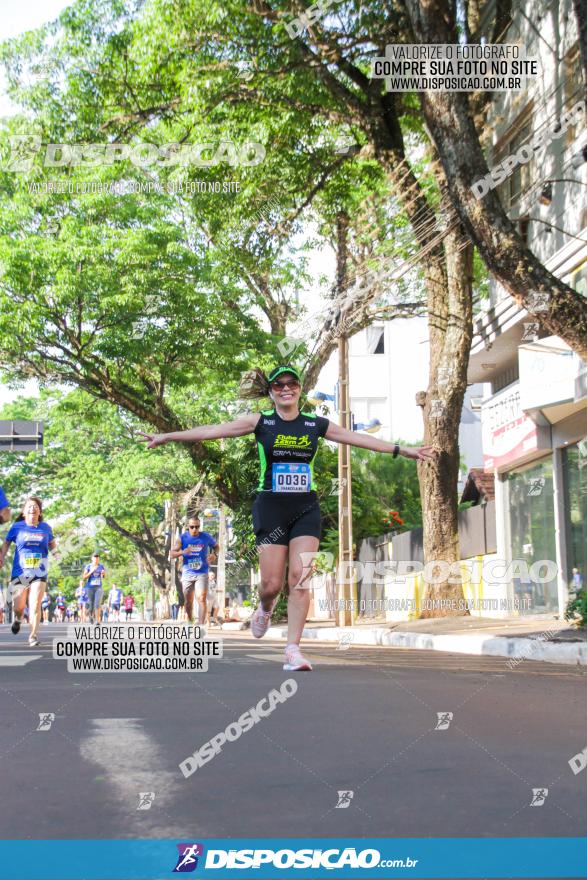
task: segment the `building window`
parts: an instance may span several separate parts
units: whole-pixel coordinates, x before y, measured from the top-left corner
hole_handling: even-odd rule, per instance
[[[552,456],[537,463],[508,473],[509,503],[509,519],[512,553],[512,561],[521,561],[521,565],[514,572],[513,582],[515,597],[529,606],[528,613],[554,612],[558,610],[557,584],[556,577],[546,583],[537,582],[546,572],[545,567],[538,571],[539,566],[530,574],[531,565],[542,560],[556,561],[553,494],[553,471]]]
[[[568,582],[572,583],[572,569],[577,568],[582,575],[584,584],[587,589],[587,448],[571,445],[563,451],[563,464],[565,475],[565,480],[567,524],[568,568],[567,574]]]
[[[384,327],[381,325],[375,325],[367,328],[367,354],[385,354],[384,339]]]
[[[567,54],[564,59],[564,104],[565,110],[568,110],[582,97],[584,89],[583,82],[583,74],[578,42]],[[565,145],[568,146],[573,143],[579,131],[579,120],[572,125],[569,125],[565,134]]]
[[[530,162],[518,164],[505,181],[499,186],[498,191],[506,211],[512,208],[518,202],[520,198],[530,187],[535,175],[535,162],[533,158]],[[520,116],[496,148],[494,164],[499,164],[507,157],[515,154],[523,144],[527,144],[533,133],[533,120],[531,104]]]
[[[515,382],[519,380],[519,362],[517,359],[513,364],[501,373],[496,376],[492,381],[492,394],[495,394]]]
[[[529,234],[530,220],[528,216],[523,216],[518,222],[518,230],[519,234],[523,241],[527,247],[529,243]]]
[[[572,288],[583,296],[587,296],[587,260],[580,267],[571,274],[569,284]]]

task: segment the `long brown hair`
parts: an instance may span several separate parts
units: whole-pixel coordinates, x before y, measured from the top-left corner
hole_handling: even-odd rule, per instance
[[[283,372],[288,371],[298,379],[301,385],[301,378],[298,371],[294,366],[289,370],[285,364],[278,367],[274,367],[268,375],[258,367],[245,372],[241,375],[241,379],[237,396],[241,399],[251,399],[268,398],[271,384],[270,380],[267,375],[272,376],[278,371]]]
[[[40,511],[39,518],[39,522],[43,522],[43,515],[42,511],[43,507],[42,500],[37,496],[28,496],[25,500],[22,506],[20,514],[16,518],[15,522],[22,521],[25,519],[24,511],[27,504],[32,501],[38,505]]]
[[[269,382],[265,373],[259,368],[255,368],[242,374],[238,394],[239,399],[257,399],[269,397]]]

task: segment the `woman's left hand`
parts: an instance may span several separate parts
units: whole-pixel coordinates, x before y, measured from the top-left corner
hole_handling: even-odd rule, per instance
[[[401,448],[399,454],[405,457],[419,461],[433,460],[437,457],[438,453],[432,446],[424,446],[420,447],[409,447]]]

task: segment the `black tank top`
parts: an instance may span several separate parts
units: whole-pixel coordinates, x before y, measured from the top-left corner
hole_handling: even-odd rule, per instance
[[[293,493],[297,494],[315,489],[313,470],[313,462],[318,446],[318,440],[325,436],[329,423],[328,419],[315,414],[301,412],[295,420],[283,420],[275,410],[263,411],[254,432],[257,441],[260,463],[260,478],[257,491]]]

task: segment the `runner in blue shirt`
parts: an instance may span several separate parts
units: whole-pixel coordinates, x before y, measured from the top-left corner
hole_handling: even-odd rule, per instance
[[[50,593],[46,592],[43,597],[41,603],[42,616],[42,620],[43,624],[49,624],[49,618],[51,602],[51,598]]]
[[[74,594],[77,604],[79,614],[80,622],[85,623],[87,622],[88,592],[87,588],[82,579]]]
[[[182,574],[181,582],[184,595],[186,613],[190,621],[193,619],[193,602],[195,593],[198,606],[198,622],[202,625],[206,622],[209,562],[214,560],[219,547],[216,541],[210,534],[200,531],[200,521],[198,517],[190,517],[188,524],[188,530],[177,539],[175,547],[170,553],[171,559],[183,557]],[[208,553],[211,547],[213,554]]]
[[[120,621],[120,607],[122,603],[123,591],[114,584],[113,584],[109,593],[108,602],[109,611],[111,611],[113,621]]]
[[[15,635],[19,632],[25,609],[28,601],[30,627],[29,646],[34,647],[41,645],[37,635],[41,614],[41,602],[46,589],[47,582],[49,550],[54,549],[56,543],[50,526],[43,520],[41,499],[33,495],[25,501],[20,515],[10,528],[0,551],[0,568],[3,564],[11,543],[16,544],[10,584],[12,595],[14,618],[11,629]]]
[[[95,552],[92,556],[92,562],[87,565],[82,576],[83,581],[87,581],[88,606],[90,618],[90,623],[94,623],[94,617],[95,611],[99,608],[103,590],[103,580],[106,574],[104,567],[100,562],[99,552]]]
[[[3,490],[0,486],[0,523],[5,523],[9,521],[11,512],[8,500]]]
[[[58,622],[64,622],[65,617],[66,603],[65,598],[60,591],[57,595],[55,603],[55,616]]]

